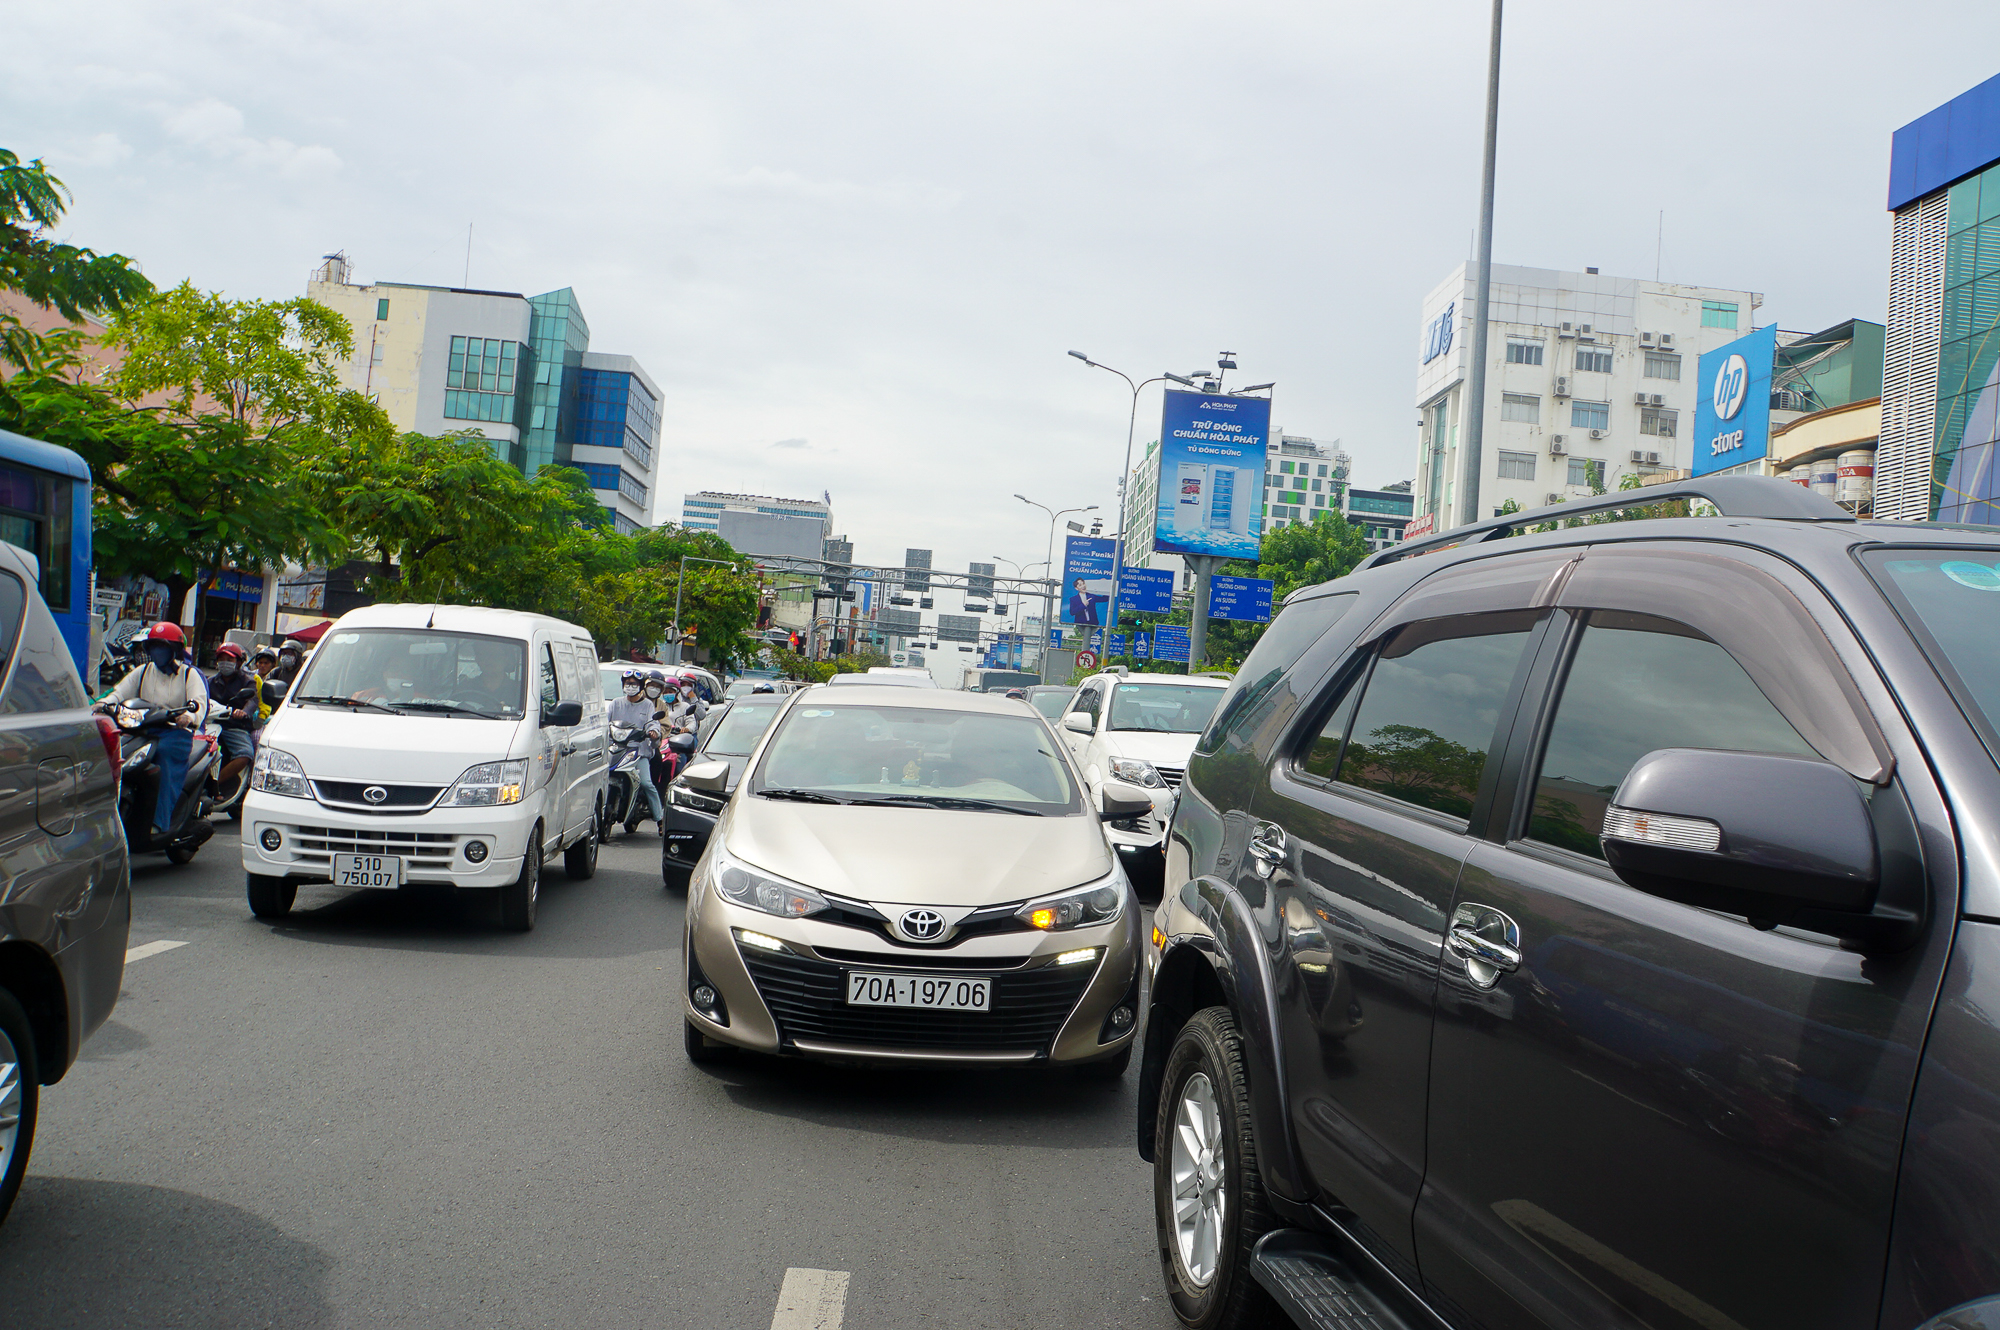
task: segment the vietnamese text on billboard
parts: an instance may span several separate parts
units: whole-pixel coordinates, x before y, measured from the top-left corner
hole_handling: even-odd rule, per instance
[[[1154,550],[1172,554],[1257,559],[1261,546],[1263,491],[1270,409],[1269,399],[1170,390],[1164,393]]]

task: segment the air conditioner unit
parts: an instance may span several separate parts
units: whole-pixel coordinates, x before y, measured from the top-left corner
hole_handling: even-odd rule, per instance
[[[1549,453],[1553,456],[1560,456],[1564,455],[1566,451],[1566,447],[1560,436],[1552,439],[1549,445]]]
[[[1569,322],[1564,322],[1560,324],[1559,333],[1559,337],[1569,338],[1575,336],[1575,329],[1573,324]]]
[[[1545,500],[1546,504],[1551,505],[1558,504],[1564,501],[1564,496],[1560,493],[1547,493]]]
[[[1605,431],[1601,429],[1591,429],[1590,433],[1592,440],[1599,440],[1603,438]]]
[[[1588,336],[1592,335],[1593,329],[1591,324],[1580,324],[1578,328],[1578,332],[1580,336]]]
[[[1656,451],[1649,451],[1645,453],[1644,461],[1646,465],[1653,466],[1658,466],[1660,463],[1660,454]]]
[[[1655,334],[1647,331],[1641,331],[1639,334],[1639,344],[1643,347],[1650,347],[1655,345]]]
[[[1663,406],[1664,399],[1662,394],[1655,393],[1650,395],[1650,404],[1655,407]]]
[[[1569,378],[1559,375],[1555,380],[1553,395],[1557,397],[1565,397],[1569,395]]]
[[[1649,396],[1646,392],[1637,392],[1635,395],[1635,404],[1642,406],[1647,405]]]
[[[1674,344],[1674,334],[1663,332],[1658,335],[1658,343],[1661,349],[1666,349],[1671,348]]]

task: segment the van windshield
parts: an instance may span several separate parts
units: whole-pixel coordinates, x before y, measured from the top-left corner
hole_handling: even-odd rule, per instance
[[[295,704],[367,707],[374,710],[513,720],[524,715],[526,652],[522,642],[499,637],[419,629],[359,628],[329,632],[313,653],[304,675],[290,693]]]

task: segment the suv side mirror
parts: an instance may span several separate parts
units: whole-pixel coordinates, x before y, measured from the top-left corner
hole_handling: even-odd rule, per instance
[[[1117,780],[1105,780],[1100,788],[1098,801],[1100,816],[1106,820],[1133,818],[1149,814],[1153,808],[1151,799],[1142,788]]]
[[[541,715],[541,725],[551,727],[571,727],[581,723],[583,716],[581,703],[573,700],[558,702],[551,707],[544,708]]]
[[[727,762],[709,761],[690,765],[677,781],[696,791],[720,796],[726,793],[730,768]]]
[[[1746,917],[1761,926],[1785,922],[1845,936],[1862,935],[1841,926],[1840,915],[1867,920],[1881,883],[1881,859],[1870,809],[1853,777],[1824,760],[1784,755],[1695,749],[1661,749],[1643,756],[1626,775],[1606,812],[1601,842],[1609,865],[1627,885],[1667,898]]]
[[[283,702],[289,691],[289,683],[283,680],[267,679],[261,685],[261,697],[266,704],[275,707]]]
[[[1065,714],[1062,721],[1063,727],[1069,731],[1086,735],[1095,734],[1095,726],[1093,720],[1087,712],[1073,711]]]

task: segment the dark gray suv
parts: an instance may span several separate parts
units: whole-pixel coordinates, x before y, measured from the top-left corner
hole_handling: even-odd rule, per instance
[[[1904,1330],[1981,1299],[1938,1325],[2000,1327],[2000,529],[1864,521],[1783,481],[1731,477],[1650,489],[1645,502],[1709,500],[1722,516],[1608,521],[1522,535],[1523,527],[1634,503],[1631,493],[1502,519],[1376,554],[1351,576],[1294,595],[1250,656],[1188,767],[1168,848],[1168,893],[1156,916],[1138,1141],[1154,1168],[1160,1259],[1173,1308],[1189,1326],[1261,1325],[1276,1306],[1308,1326],[1878,1328]]]
[[[118,735],[108,718],[94,717],[70,652],[38,590],[36,570],[14,546],[0,544],[0,793],[0,1220],[4,1220],[21,1186],[34,1136],[40,1086],[56,1083],[72,1065],[84,1040],[107,1019],[119,994],[130,921],[129,856],[117,811]]]

